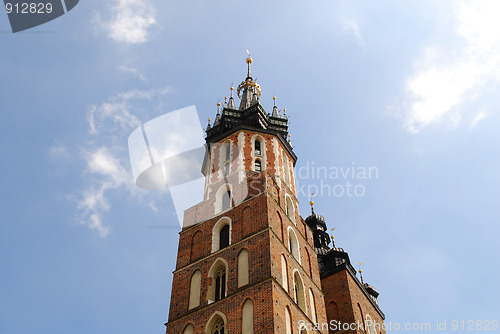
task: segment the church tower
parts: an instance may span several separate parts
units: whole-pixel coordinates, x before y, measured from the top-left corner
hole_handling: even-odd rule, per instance
[[[169,316],[166,333],[249,334],[336,333],[324,326],[332,319],[349,320],[352,312],[342,313],[344,308],[356,310],[355,306],[347,303],[357,298],[371,297],[371,306],[376,305],[376,292],[352,296],[351,289],[369,290],[364,285],[351,283],[357,279],[346,254],[336,248],[329,249],[329,237],[322,217],[314,214],[304,221],[299,214],[295,185],[294,168],[297,159],[289,138],[286,110],[278,110],[275,96],[272,113],[267,113],[260,103],[261,89],[251,76],[251,56],[246,59],[248,70],[246,78],[237,88],[236,93],[240,99],[239,107],[235,103],[233,86],[221,109],[219,104],[213,125],[209,123],[206,129],[206,152],[203,168],[205,179],[204,201],[184,211],[183,227],[180,233],[176,268],[174,272]],[[328,293],[321,289],[324,284],[330,289]],[[322,328],[313,328],[313,324],[323,324]],[[338,292],[339,286],[350,291]],[[325,308],[325,297],[329,308]]]

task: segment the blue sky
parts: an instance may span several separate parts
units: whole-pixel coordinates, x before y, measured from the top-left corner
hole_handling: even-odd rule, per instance
[[[315,194],[316,211],[324,216],[330,228],[335,227],[336,244],[349,252],[352,263],[363,262],[364,278],[380,292],[379,303],[391,323],[431,322],[434,334],[436,321],[498,320],[499,233],[500,163],[500,91],[500,26],[495,14],[500,9],[496,1],[281,1],[271,2],[114,0],[106,1],[86,0],[65,15],[42,26],[12,35],[6,13],[0,17],[0,76],[2,121],[0,125],[0,169],[2,176],[0,239],[0,333],[21,334],[35,330],[39,333],[162,333],[167,319],[179,228],[169,192],[146,192],[135,187],[128,158],[127,138],[137,125],[174,110],[195,104],[203,124],[216,113],[216,103],[246,76],[246,49],[254,59],[252,71],[263,90],[261,102],[269,112],[276,94],[279,109],[286,108],[299,168],[313,165],[328,168],[375,167],[378,175],[369,179],[354,178],[298,179],[299,185],[360,185],[364,196]],[[310,213],[306,191],[299,196],[302,217]]]

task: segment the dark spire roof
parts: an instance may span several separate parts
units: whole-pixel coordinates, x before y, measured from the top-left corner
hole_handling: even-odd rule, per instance
[[[237,87],[237,93],[241,100],[240,107],[236,109],[233,97],[233,87],[231,87],[231,94],[228,102],[223,104],[222,112],[216,116],[214,124],[206,128],[206,139],[208,143],[217,141],[240,129],[246,129],[276,135],[281,141],[296,162],[296,157],[288,140],[288,121],[285,117],[281,117],[278,112],[273,109],[273,114],[268,114],[260,103],[261,89],[251,76],[251,70],[250,66],[253,61],[249,56],[246,60],[248,67],[247,78]]]

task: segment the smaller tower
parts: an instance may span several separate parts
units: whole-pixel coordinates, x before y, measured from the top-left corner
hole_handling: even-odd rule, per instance
[[[331,237],[332,247],[330,248],[330,239],[324,217],[315,213],[314,208],[314,202],[311,202],[311,215],[306,218],[305,222],[313,232],[314,246],[316,251],[320,273],[322,290],[324,294],[324,301],[331,334],[339,332],[344,333],[358,333],[363,332],[369,334],[385,333],[383,326],[385,316],[379,307],[377,299],[379,293],[370,285],[361,281],[357,278],[355,268],[351,265],[348,253],[343,249],[335,246],[334,237]],[[358,327],[354,329],[344,327],[355,323]]]

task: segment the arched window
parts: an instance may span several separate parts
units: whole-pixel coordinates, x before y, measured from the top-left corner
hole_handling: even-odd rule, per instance
[[[294,274],[294,297],[295,301],[301,310],[305,313],[307,313],[306,310],[306,306],[304,292],[304,288],[302,280],[297,270]]]
[[[289,170],[288,159],[285,152],[283,150],[282,154],[283,162],[283,169],[284,173],[285,183],[289,185],[290,183],[290,177]]]
[[[220,265],[217,269],[216,273],[215,274],[215,301],[217,301],[225,297],[226,295],[226,269],[224,265]]]
[[[222,217],[214,226],[212,230],[212,253],[224,248],[228,247],[231,243],[231,219],[228,217]]]
[[[253,334],[254,332],[253,319],[253,302],[249,299],[244,303],[242,313],[242,334]]]
[[[255,141],[254,149],[255,155],[261,155],[261,143],[257,138]]]
[[[229,233],[230,235],[229,225],[226,225],[221,229],[220,234],[220,242],[219,249],[223,249],[229,246]]]
[[[224,165],[224,175],[226,176],[230,174],[230,162],[225,162]]]
[[[200,305],[201,283],[201,279],[202,275],[200,270],[196,270],[192,276],[191,279],[190,289],[189,308],[190,309],[194,308]]]
[[[288,306],[285,309],[285,320],[286,334],[292,334],[292,323],[290,310]]]
[[[227,285],[228,265],[226,260],[222,258],[218,258],[213,264],[208,274],[209,280],[209,284],[207,294],[207,299],[209,304],[210,304],[223,298],[227,295]]]
[[[231,206],[231,191],[229,190],[225,190],[227,191],[223,194],[222,201],[222,211],[224,211],[230,208]]]
[[[207,329],[206,333],[209,334],[225,334],[226,332],[224,319],[220,316],[218,315],[214,315],[212,319],[207,325]]]
[[[374,322],[371,318],[370,315],[367,314],[366,317],[365,326],[366,324],[368,334],[376,334],[375,326]]]
[[[215,198],[214,213],[217,214],[226,210],[230,209],[233,205],[233,200],[232,185],[228,183],[227,183],[220,186],[215,195]]]
[[[296,236],[295,233],[291,227],[290,227],[288,231],[289,231],[288,235],[289,243],[289,250],[290,252],[296,260],[300,263],[300,254],[298,241]]]
[[[287,195],[286,198],[286,213],[289,219],[295,224],[295,217],[294,206],[290,196]]]
[[[364,315],[360,305],[358,301],[357,305],[361,316],[361,319],[364,319]],[[362,320],[362,325],[365,332],[366,332],[366,326],[364,322]]]
[[[238,256],[238,287],[241,287],[249,283],[249,274],[248,255],[248,251],[245,249],[243,249]]]
[[[226,142],[225,145],[225,161],[230,161],[231,157],[231,144],[230,142]]]
[[[261,161],[257,159],[255,161],[255,171],[258,172],[262,171]]]
[[[315,299],[314,294],[311,288],[309,290],[309,299],[311,314],[311,320],[314,322],[312,323],[317,323],[317,316],[315,306]]]
[[[281,257],[282,281],[282,285],[286,292],[287,291],[288,293],[288,272],[286,260],[284,255],[282,253]]]
[[[183,334],[194,334],[194,329],[192,325],[191,324],[187,326],[184,331]]]

